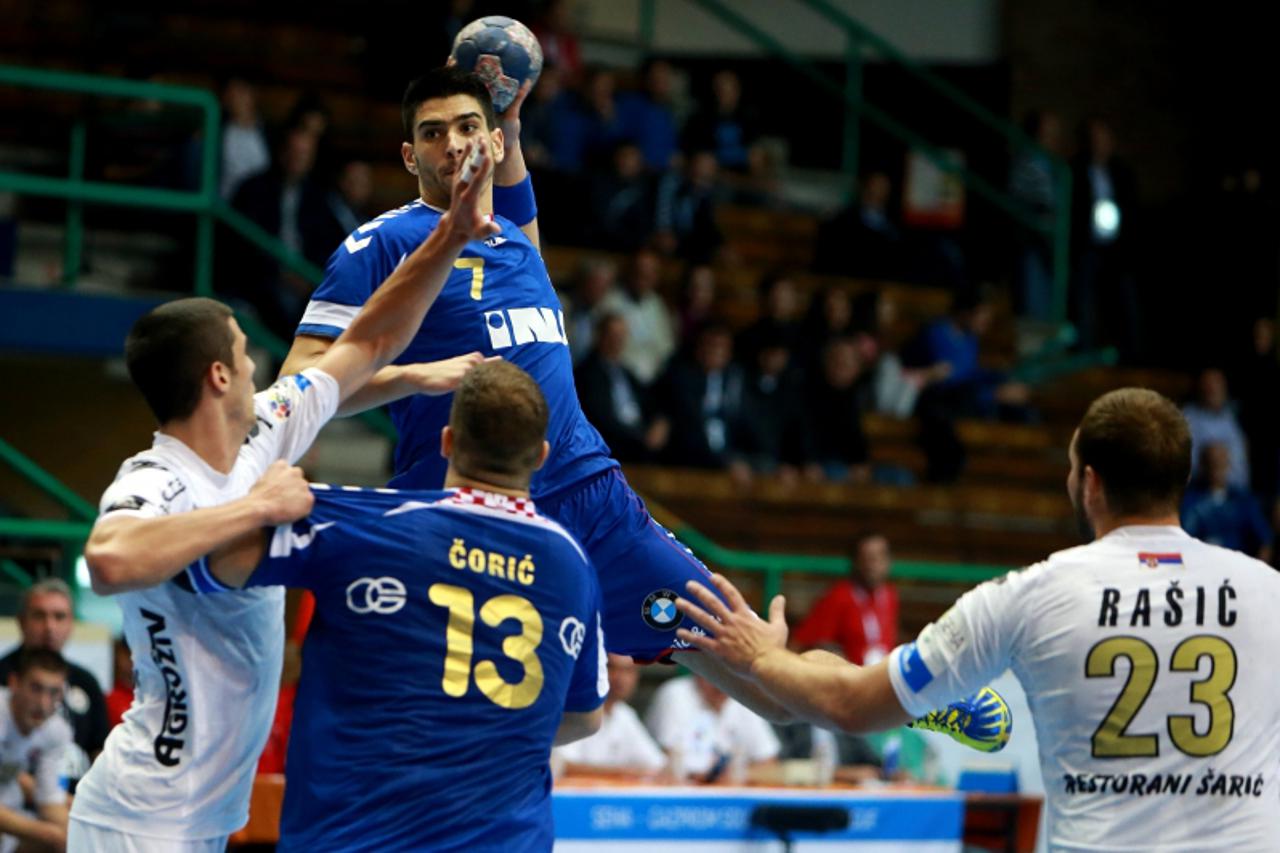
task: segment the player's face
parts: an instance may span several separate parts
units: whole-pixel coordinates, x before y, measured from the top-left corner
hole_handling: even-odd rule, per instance
[[[477,138],[488,138],[495,163],[503,160],[503,139],[501,130],[490,130],[487,126],[482,107],[476,99],[468,95],[455,95],[422,102],[415,116],[413,144],[402,144],[402,155],[406,168],[418,177],[420,192],[424,201],[436,207],[447,208],[450,204],[454,175],[461,165],[468,145]]]
[[[72,629],[73,621],[70,601],[64,596],[55,592],[49,592],[34,595],[29,599],[25,613],[20,616],[19,622],[24,644],[31,647],[60,651],[68,639]]]
[[[47,721],[57,710],[65,689],[65,675],[43,670],[38,667],[34,667],[21,676],[14,676],[10,681],[13,714],[20,729],[28,733]]]

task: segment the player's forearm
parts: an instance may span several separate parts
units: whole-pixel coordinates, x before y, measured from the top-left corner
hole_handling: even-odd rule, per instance
[[[317,362],[317,366],[337,379],[340,386],[340,399],[344,400],[405,350],[420,327],[428,310],[440,292],[467,241],[467,236],[457,234],[448,224],[449,214],[445,214],[431,234],[377,289],[350,325]]]
[[[590,736],[599,731],[603,722],[603,710],[599,708],[594,711],[585,713],[564,712],[554,739],[554,746],[562,746]]]
[[[204,555],[246,533],[269,524],[267,510],[255,496],[248,496],[219,506],[195,510],[161,518],[109,517],[96,523],[84,551],[95,593],[106,595],[144,588],[165,582]]]
[[[844,661],[835,662],[824,656],[801,656],[783,649],[776,649],[758,658],[751,668],[751,676],[768,694],[803,721],[856,734],[883,730],[906,722],[909,718],[894,699],[887,702],[883,690],[876,690],[871,668],[861,668]]]
[[[385,405],[416,393],[416,388],[408,381],[406,369],[399,365],[388,365],[375,373],[364,386],[360,387],[342,401],[337,413],[340,416],[350,416]]]
[[[66,842],[66,824],[59,825],[25,815],[0,805],[0,835],[10,835],[20,840],[46,845],[54,849],[63,849]]]

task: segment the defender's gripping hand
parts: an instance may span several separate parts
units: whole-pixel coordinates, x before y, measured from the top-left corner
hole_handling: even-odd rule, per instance
[[[950,704],[944,709],[932,711],[906,725],[910,727],[943,733],[960,743],[978,751],[991,753],[1003,749],[1010,737],[1012,726],[1011,711],[1002,696],[989,687],[984,687],[975,694]]]

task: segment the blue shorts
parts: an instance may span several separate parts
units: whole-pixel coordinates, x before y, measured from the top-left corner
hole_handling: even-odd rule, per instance
[[[682,626],[702,632],[674,608],[675,595],[686,595],[686,581],[695,579],[710,586],[710,571],[676,537],[654,520],[618,468],[613,468],[563,492],[536,499],[537,511],[561,524],[580,541],[596,569],[602,593],[605,645],[609,652],[631,656],[639,662],[664,661],[671,652],[691,648],[675,636],[675,630]]]

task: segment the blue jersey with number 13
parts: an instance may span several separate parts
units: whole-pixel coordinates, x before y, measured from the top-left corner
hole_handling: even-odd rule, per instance
[[[537,514],[531,501],[478,491],[410,492],[318,488],[310,517],[275,531],[268,555],[248,583],[305,587],[316,593],[316,614],[308,631],[287,759],[288,776],[281,828],[281,850],[550,850],[553,840],[548,759],[563,712],[589,712],[600,706],[608,689],[601,638],[598,583],[576,541],[556,524]]]

